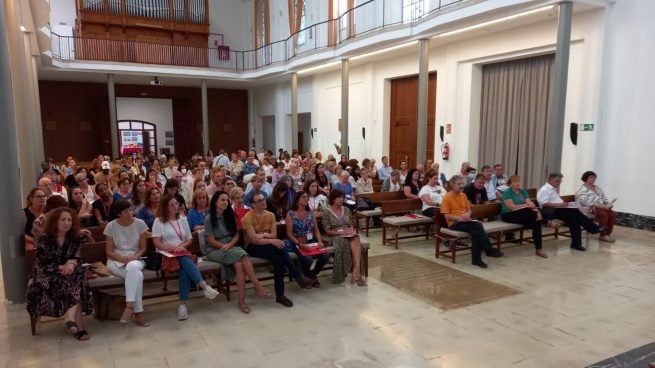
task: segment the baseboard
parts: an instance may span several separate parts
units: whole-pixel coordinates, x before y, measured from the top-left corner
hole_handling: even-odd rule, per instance
[[[617,219],[616,221],[616,225],[628,227],[638,229],[651,231],[655,231],[655,217],[652,217],[620,212],[616,212]]]

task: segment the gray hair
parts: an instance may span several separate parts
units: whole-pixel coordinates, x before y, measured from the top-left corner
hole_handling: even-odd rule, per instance
[[[463,177],[460,175],[454,175],[449,179],[448,183],[451,188],[453,188],[458,180],[463,180]]]
[[[392,170],[390,174],[390,176],[395,177],[400,177],[400,172],[397,170]]]

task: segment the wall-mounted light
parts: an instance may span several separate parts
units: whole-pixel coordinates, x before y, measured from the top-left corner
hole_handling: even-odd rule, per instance
[[[22,26],[24,25],[19,25],[21,26],[19,27],[21,32],[26,33],[27,33],[27,31],[26,27]]]

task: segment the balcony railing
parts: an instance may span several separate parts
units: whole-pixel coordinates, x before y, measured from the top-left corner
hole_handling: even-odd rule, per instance
[[[197,47],[172,43],[168,44],[123,40],[112,40],[86,37],[64,36],[52,33],[52,54],[54,59],[67,61],[76,60],[88,60],[137,63],[198,67],[239,71],[247,71],[290,61],[296,56],[310,52],[338,46],[348,41],[383,28],[412,23],[435,15],[437,11],[456,4],[465,3],[472,0],[370,0],[348,11],[337,18],[318,23],[305,28],[285,39],[266,45],[254,50],[240,51],[229,50],[226,46],[210,47]],[[102,3],[104,7],[114,2],[123,2],[131,0],[78,0],[88,3]],[[171,2],[190,2],[196,0],[163,0]]]

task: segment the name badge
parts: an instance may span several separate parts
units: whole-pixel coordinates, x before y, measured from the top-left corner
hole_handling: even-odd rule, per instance
[[[314,240],[313,239],[313,233],[310,232],[306,234],[306,237],[308,241]]]

